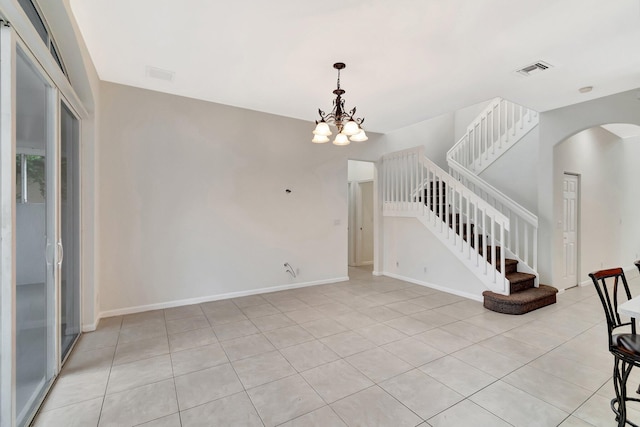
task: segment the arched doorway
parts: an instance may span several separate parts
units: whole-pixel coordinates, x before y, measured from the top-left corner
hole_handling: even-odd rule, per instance
[[[554,284],[560,288],[567,288],[577,285],[586,285],[590,283],[588,273],[603,268],[618,266],[631,267],[640,254],[640,243],[637,238],[640,233],[640,227],[635,219],[639,207],[632,186],[640,177],[635,159],[640,158],[640,126],[632,124],[606,124],[585,129],[565,139],[553,147],[553,175],[554,185],[553,198],[555,231],[554,236],[554,246],[560,249],[555,268]]]

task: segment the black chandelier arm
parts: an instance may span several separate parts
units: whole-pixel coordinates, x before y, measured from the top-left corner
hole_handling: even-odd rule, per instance
[[[349,121],[354,121],[360,126],[364,122],[364,118],[357,118],[353,116],[355,113],[355,107],[349,114],[345,113],[338,115],[333,110],[331,113],[327,114],[321,110],[318,110],[321,120],[316,122],[316,124],[322,121],[326,122],[330,124],[335,124],[337,125]]]

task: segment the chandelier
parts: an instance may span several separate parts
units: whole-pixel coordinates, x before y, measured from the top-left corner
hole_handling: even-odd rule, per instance
[[[366,141],[368,137],[360,125],[364,122],[364,118],[355,118],[356,109],[355,107],[348,112],[345,111],[343,95],[346,92],[340,88],[340,71],[347,66],[341,62],[333,64],[333,68],[338,69],[337,88],[332,92],[336,95],[331,112],[327,114],[319,108],[320,120],[316,121],[316,126],[313,132],[314,136],[311,142],[318,143],[325,143],[329,141],[329,138],[332,134],[329,124],[337,127],[338,133],[332,143],[336,145],[347,145],[352,141],[357,142]]]

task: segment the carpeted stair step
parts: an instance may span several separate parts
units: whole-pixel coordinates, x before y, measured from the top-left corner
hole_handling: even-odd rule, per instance
[[[518,260],[507,258],[505,258],[505,274],[508,276],[513,273],[517,273],[517,270]],[[498,271],[502,271],[500,260],[499,259],[496,266]]]
[[[532,274],[520,272],[515,272],[506,274],[506,278],[510,281],[510,293],[512,294],[520,292],[535,287],[535,282],[536,276]]]
[[[548,305],[555,304],[557,289],[553,287],[541,284],[538,288],[532,288],[517,292],[507,296],[488,291],[483,292],[484,302],[484,307],[490,310],[501,313],[518,315],[526,313]]]

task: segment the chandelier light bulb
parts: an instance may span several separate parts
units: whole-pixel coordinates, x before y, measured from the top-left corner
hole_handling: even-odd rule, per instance
[[[344,126],[342,133],[346,134],[347,136],[351,136],[355,135],[360,132],[360,129],[357,123],[353,120],[349,120]]]
[[[342,146],[347,145],[350,143],[348,136],[341,132],[342,133],[337,134],[335,139],[333,142],[334,145]]]
[[[313,139],[312,140],[313,143],[319,143],[317,144],[329,142],[329,138],[328,136],[318,135],[314,135]]]
[[[320,121],[317,125],[313,132],[314,135],[324,136],[327,137],[331,135],[332,135],[332,133],[329,126],[326,122],[322,121]]]
[[[362,129],[360,129],[358,133],[350,137],[349,139],[354,142],[363,142],[368,140],[368,138],[364,130]]]

